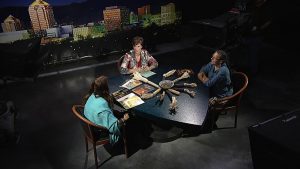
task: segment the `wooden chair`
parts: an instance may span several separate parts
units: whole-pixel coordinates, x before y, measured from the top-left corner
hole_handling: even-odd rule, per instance
[[[79,105],[73,105],[72,110],[72,111],[76,117],[80,120],[80,123],[83,129],[85,137],[86,148],[86,152],[90,151],[88,150],[88,144],[89,142],[92,143],[94,153],[95,163],[96,168],[98,168],[98,164],[96,146],[98,145],[102,145],[109,144],[109,133],[108,129],[102,126],[97,125],[86,119],[83,113],[84,107],[85,106]],[[127,147],[127,143],[125,135],[125,129],[123,126],[123,136],[124,146],[126,158],[128,158]]]
[[[231,78],[233,87],[233,95],[219,99],[218,98],[218,103],[223,103],[221,104],[216,104],[216,106],[212,106],[210,110],[214,114],[218,113],[221,114],[227,114],[228,111],[234,111],[235,113],[234,129],[235,128],[237,127],[237,119],[240,103],[241,98],[245,90],[248,85],[248,79],[247,75],[241,72],[232,72]]]

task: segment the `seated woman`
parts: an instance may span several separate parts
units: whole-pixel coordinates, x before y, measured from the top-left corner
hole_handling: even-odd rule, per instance
[[[209,87],[210,91],[210,95],[211,99],[209,100],[210,106],[210,111],[214,111],[212,109],[220,104],[223,104],[218,102],[218,98],[226,97],[232,95],[233,93],[233,89],[231,84],[230,71],[227,64],[227,55],[225,51],[221,50],[217,50],[212,56],[211,60],[212,61],[207,64],[201,68],[200,72],[198,74],[198,78],[205,86]],[[217,115],[214,115],[214,122],[216,122],[218,118],[219,114],[215,114]]]
[[[122,62],[120,68],[120,73],[123,74],[129,74],[133,73],[137,71],[138,72],[149,71],[157,67],[158,66],[158,62],[154,59],[154,57],[150,55],[148,51],[144,49],[142,49],[143,45],[143,38],[138,36],[137,36],[135,37],[134,37],[132,42],[133,48],[134,49],[129,51],[129,52],[125,54]]]
[[[106,127],[109,131],[110,135],[110,142],[113,146],[119,139],[120,134],[120,128],[124,125],[125,121],[129,119],[129,116],[126,112],[123,117],[123,118],[118,119],[114,116],[112,108],[113,108],[113,102],[112,98],[109,93],[108,80],[106,76],[101,76],[97,78],[96,78],[94,82],[92,84],[89,93],[85,98],[84,114],[88,120],[89,119],[92,122],[98,125]]]

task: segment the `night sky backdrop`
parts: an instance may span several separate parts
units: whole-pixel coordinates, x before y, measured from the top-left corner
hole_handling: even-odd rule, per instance
[[[17,6],[29,6],[29,4],[30,4],[35,0],[0,0],[0,7]],[[46,2],[50,3],[52,5],[66,5],[76,2],[82,2],[87,0],[46,0]]]

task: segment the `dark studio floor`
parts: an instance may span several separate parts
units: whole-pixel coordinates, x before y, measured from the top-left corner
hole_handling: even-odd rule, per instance
[[[211,133],[179,138],[173,141],[164,143],[150,142],[145,143],[140,137],[141,142],[137,141],[135,147],[137,148],[127,160],[123,153],[112,157],[105,148],[98,146],[99,161],[106,162],[99,168],[134,168],[138,169],[167,168],[192,169],[196,168],[211,169],[249,169],[253,168],[247,127],[300,107],[299,89],[300,83],[299,69],[292,66],[288,69],[280,66],[284,64],[297,65],[276,58],[286,57],[287,52],[267,43],[261,43],[258,51],[252,55],[241,48],[232,51],[231,60],[235,68],[244,72],[249,76],[249,85],[241,101],[240,113],[238,117],[238,128],[216,130]],[[44,169],[50,168],[61,169],[94,168],[94,157],[91,150],[86,157],[83,135],[81,128],[71,111],[72,105],[81,103],[82,98],[88,90],[90,84],[97,74],[112,76],[118,73],[114,58],[109,64],[91,66],[84,69],[50,75],[40,76],[36,81],[26,80],[18,82],[11,82],[1,86],[0,94],[2,99],[13,100],[19,112],[17,119],[17,130],[21,137],[18,143],[1,146],[1,168]],[[199,46],[192,37],[179,43],[157,45],[157,50],[153,55],[162,63],[180,64],[184,67],[196,66],[198,72],[202,65],[208,62],[213,51]],[[221,116],[218,122],[218,126],[228,126],[233,125],[233,115]],[[190,58],[184,60],[181,58]]]

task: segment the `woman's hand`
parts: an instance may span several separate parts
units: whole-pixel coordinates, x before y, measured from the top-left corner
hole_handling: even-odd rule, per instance
[[[137,67],[134,68],[129,70],[129,73],[133,73],[132,74],[136,72],[139,72],[139,68],[135,68]]]
[[[123,117],[124,121],[128,120],[129,118],[129,117],[128,113],[125,113]]]
[[[152,69],[148,66],[145,66],[141,68],[142,73],[143,72],[150,71]]]

